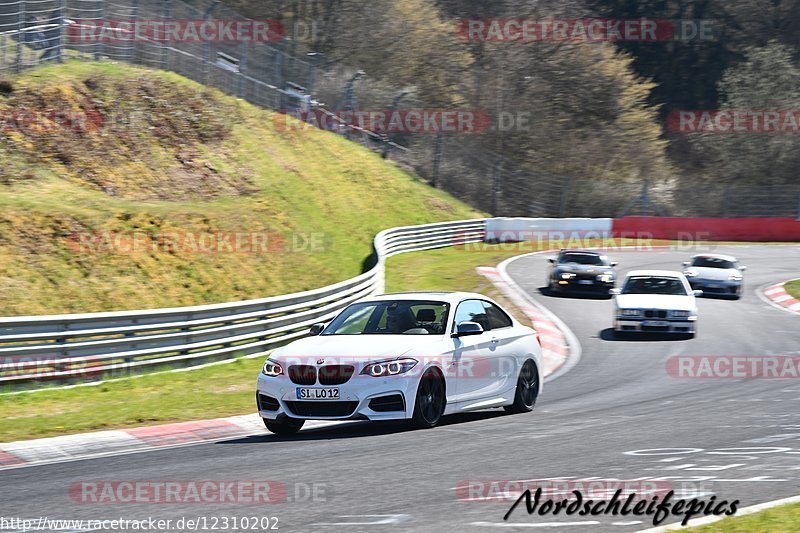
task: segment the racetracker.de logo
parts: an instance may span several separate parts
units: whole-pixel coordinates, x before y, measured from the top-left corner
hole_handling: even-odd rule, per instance
[[[106,123],[106,118],[101,112],[94,110],[50,109],[18,108],[0,109],[0,131],[8,133],[17,133],[25,135],[37,135],[57,133],[67,131],[78,133],[96,132],[104,127]]]
[[[607,499],[612,497],[617,491],[621,491],[621,496],[626,497],[632,494],[641,498],[645,498],[660,494],[664,494],[675,489],[670,482],[659,480],[621,480],[591,478],[587,479],[495,480],[461,480],[456,487],[456,496],[459,501],[466,502],[505,502],[517,500],[525,491],[529,490],[533,493],[541,488],[543,497],[551,498],[569,496],[577,491],[590,498],[599,499]]]
[[[73,483],[69,488],[69,496],[72,501],[82,504],[264,504],[286,502],[289,496],[287,485],[283,482],[268,480],[149,480],[130,481],[109,480],[86,480]]]
[[[678,379],[749,379],[753,378],[774,379],[796,379],[800,377],[800,356],[673,356],[666,360],[666,372],[670,377]]]
[[[685,134],[700,133],[746,133],[761,134],[765,133],[784,134],[795,134],[800,133],[800,110],[796,109],[724,109],[720,110],[677,110],[670,113],[667,118],[667,129],[672,132]]]
[[[521,43],[544,42],[644,42],[689,41],[697,40],[708,41],[715,39],[715,22],[708,20],[672,20],[641,18],[635,19],[614,19],[592,18],[559,19],[551,18],[538,19],[512,18],[504,19],[495,18],[491,19],[462,19],[457,22],[456,33],[464,40],[475,42],[517,42]]]
[[[436,134],[477,134],[487,132],[493,123],[490,117],[484,110],[472,109],[371,109],[333,112],[317,109],[308,111],[290,110],[275,114],[273,120],[276,131],[291,132],[303,131],[313,128],[329,131],[340,132],[351,126],[379,134],[421,134],[425,133]]]
[[[280,22],[272,20],[219,20],[215,19],[201,20],[120,20],[98,19],[78,19],[70,23],[67,31],[69,43],[77,44],[135,42],[241,43],[245,42],[260,43],[272,43],[282,41],[287,33]]]

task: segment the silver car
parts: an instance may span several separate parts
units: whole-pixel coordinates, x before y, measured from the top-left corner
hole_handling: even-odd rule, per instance
[[[683,263],[685,275],[694,289],[702,290],[705,295],[714,295],[729,296],[739,300],[742,294],[744,282],[744,273],[748,268],[744,266],[739,266],[737,259],[731,256],[716,254],[698,254],[689,261]]]

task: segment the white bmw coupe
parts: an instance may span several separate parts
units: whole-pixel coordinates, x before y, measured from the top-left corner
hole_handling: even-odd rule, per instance
[[[478,294],[433,292],[396,294],[369,298],[350,305],[327,325],[317,324],[312,327],[310,336],[294,342],[273,352],[264,365],[257,383],[257,402],[260,415],[271,432],[284,435],[298,433],[306,420],[408,420],[418,428],[434,427],[444,415],[482,409],[502,407],[513,414],[532,411],[543,384],[542,350],[536,332],[516,321],[494,301]]]

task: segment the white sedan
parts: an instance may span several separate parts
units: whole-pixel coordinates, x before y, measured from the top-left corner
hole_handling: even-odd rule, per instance
[[[350,305],[327,325],[317,324],[312,327],[312,336],[296,341],[275,351],[264,364],[257,383],[257,400],[259,412],[269,430],[278,434],[293,434],[300,430],[306,420],[408,420],[418,428],[434,427],[444,415],[482,409],[504,407],[509,413],[531,412],[543,386],[542,350],[535,331],[520,324],[495,302],[479,294],[431,292],[387,295],[369,298]]]
[[[693,335],[697,332],[696,324],[698,313],[695,297],[703,294],[701,290],[693,290],[684,274],[679,272],[652,270],[642,270],[629,272],[621,287],[612,291],[615,296],[614,329],[616,333],[635,332],[671,333]]]

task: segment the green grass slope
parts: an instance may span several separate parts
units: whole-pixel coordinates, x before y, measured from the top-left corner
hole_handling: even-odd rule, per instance
[[[275,115],[173,74],[116,64],[72,61],[64,64],[42,67],[0,82],[0,316],[117,310],[203,304],[269,296],[319,287],[359,274],[376,232],[388,227],[478,217],[478,213],[367,150],[336,135],[313,129],[298,131],[276,126]]]

